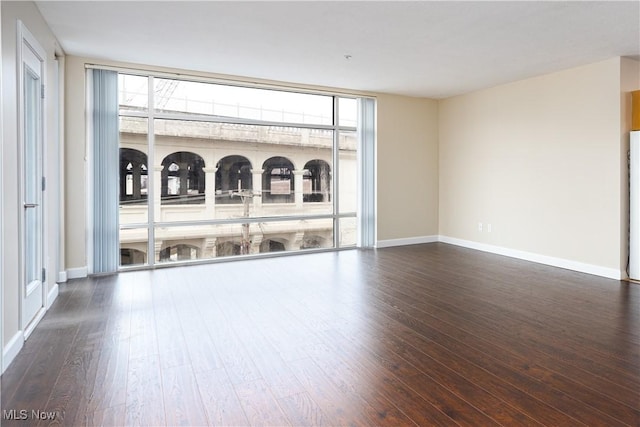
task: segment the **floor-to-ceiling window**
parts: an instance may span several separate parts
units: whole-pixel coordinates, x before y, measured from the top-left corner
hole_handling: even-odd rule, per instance
[[[159,264],[276,252],[351,247],[357,244],[359,184],[358,99],[339,95],[310,93],[182,80],[146,75],[119,74],[120,185],[119,210],[121,266]]]

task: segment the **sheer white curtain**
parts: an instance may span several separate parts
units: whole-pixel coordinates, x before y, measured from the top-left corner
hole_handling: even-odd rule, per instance
[[[359,138],[359,142],[358,153],[360,158],[358,163],[360,168],[359,175],[359,191],[361,195],[359,199],[358,220],[359,218],[358,237],[358,246],[366,248],[374,247],[376,236],[376,174],[375,170],[376,162],[376,103],[375,99],[367,98],[359,98],[359,122],[358,126]]]
[[[91,201],[89,218],[90,234],[89,242],[90,260],[90,273],[96,274],[117,272],[119,264],[119,200],[119,140],[118,117],[118,72],[95,69],[88,69],[87,73],[89,94],[88,107],[90,123],[88,132],[89,136],[89,168]]]

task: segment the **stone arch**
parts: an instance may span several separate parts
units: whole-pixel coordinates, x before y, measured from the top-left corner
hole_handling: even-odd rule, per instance
[[[263,240],[260,245],[260,253],[264,253],[285,251],[288,245],[288,240],[280,238],[275,238],[271,237],[273,238],[268,238]]]
[[[223,158],[216,164],[216,204],[238,204],[242,202],[239,197],[231,197],[231,192],[243,190],[252,190],[253,186],[252,177],[252,167],[251,163],[246,157],[238,155],[231,155]]]
[[[145,264],[147,262],[146,257],[146,253],[140,250],[135,249],[131,248],[120,248],[120,266]]]
[[[205,200],[205,172],[204,174],[205,163],[203,158],[197,154],[190,152],[174,152],[163,159],[162,164],[163,168],[161,174],[161,200],[162,204],[204,204]]]
[[[160,262],[173,261],[195,260],[200,258],[201,250],[198,246],[180,243],[179,243],[174,245],[168,246],[161,250],[159,256]]]
[[[315,159],[306,163],[304,167],[303,178],[303,202],[331,202],[331,170],[330,166],[325,160]]]
[[[221,242],[216,244],[216,254],[218,257],[227,256],[240,255],[242,250],[241,243],[234,241],[229,240]]]
[[[301,244],[300,249],[306,249],[323,248],[327,247],[327,239],[321,236],[314,234],[305,234]]]
[[[262,194],[263,203],[295,203],[295,192],[294,165],[288,158],[276,156],[268,159],[264,162],[262,167],[263,171]]]
[[[119,198],[121,204],[130,204],[143,203],[147,200],[148,166],[147,155],[139,150],[127,148],[120,148],[119,153],[120,160],[119,165]]]

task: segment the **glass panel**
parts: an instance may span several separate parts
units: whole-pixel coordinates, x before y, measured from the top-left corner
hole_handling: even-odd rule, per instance
[[[145,112],[148,111],[148,78],[143,76],[138,76],[122,74],[119,74],[118,78],[119,102],[120,114],[133,111]]]
[[[39,250],[39,238],[41,234],[40,199],[41,190],[40,186],[39,159],[39,133],[40,114],[39,104],[40,78],[25,65],[24,78],[24,172],[25,176],[24,185],[24,203],[28,205],[25,209],[25,222],[24,226],[25,238],[26,285],[40,279],[39,270],[40,255]]]
[[[120,209],[119,224],[141,224],[148,222],[148,182],[150,171],[150,167],[147,154],[148,150],[148,119],[120,116],[119,125],[120,132],[119,193]]]
[[[148,228],[139,228],[137,229],[130,229],[120,230],[120,266],[144,265],[148,264],[148,259],[147,255],[148,249]]]
[[[357,210],[357,136],[356,132],[341,132],[339,134],[339,172],[340,176],[339,183],[339,207],[340,213],[355,213]]]
[[[37,209],[25,209],[25,254],[26,276],[26,284],[39,280],[38,267],[38,244],[39,222]]]
[[[355,246],[357,242],[357,218],[353,217],[347,218],[339,218],[339,245],[342,249],[342,247],[348,247]]]
[[[208,83],[173,80],[156,78],[154,82],[154,95],[155,109],[160,112],[178,112],[196,114],[205,114],[213,116],[277,122],[324,125],[331,125],[333,113],[333,98],[329,96],[308,94],[214,84]]]
[[[329,248],[333,247],[332,219],[320,219],[322,220],[269,221],[259,223],[239,224],[209,225],[164,227],[155,227],[156,247],[161,249],[155,254],[157,262],[164,263],[215,258],[272,252],[291,251],[319,248]]]
[[[313,220],[271,221],[276,216],[333,215],[334,190],[339,190],[340,214],[355,214],[357,209],[357,137],[355,131],[340,132],[338,138],[340,169],[334,171],[333,152],[334,130],[297,128],[298,124],[330,126],[334,121],[333,96],[308,94],[159,78],[154,78],[153,107],[157,113],[188,114],[190,119],[198,119],[197,115],[253,121],[257,124],[216,123],[194,120],[157,119],[153,122],[154,134],[154,159],[148,159],[148,119],[120,117],[120,224],[143,224],[149,221],[148,199],[154,199],[155,221],[167,224],[189,221],[233,220],[237,224],[156,227],[154,262],[166,263],[269,252],[292,251],[314,248],[332,248],[334,219]],[[120,111],[147,112],[149,98],[147,77],[120,75]],[[121,236],[121,262],[125,265],[149,263],[146,253],[148,234],[145,229],[123,230]],[[358,119],[358,99],[338,97],[339,114],[337,118],[340,128],[356,128]],[[356,245],[356,218],[344,218],[336,222],[341,247]],[[242,218],[266,218],[259,223],[242,223]],[[289,126],[264,126],[259,121],[282,123]],[[334,189],[334,177],[340,172],[339,188]],[[148,193],[151,181],[154,188],[154,198]]]
[[[207,259],[212,259],[218,256],[226,256],[241,255],[246,248],[246,243],[243,250],[243,230],[247,228],[240,224],[227,224],[221,225],[178,226],[174,227],[155,227],[155,240],[156,248],[161,248],[155,254],[156,262],[161,263]]]
[[[156,172],[154,182],[162,203],[156,211],[157,221],[161,222],[304,215],[331,214],[333,210],[331,192],[333,131],[290,127],[246,125],[192,121],[156,119],[154,123],[156,160],[161,172]]]
[[[349,98],[339,98],[338,101],[339,122],[339,126],[352,127],[357,127],[357,99]]]

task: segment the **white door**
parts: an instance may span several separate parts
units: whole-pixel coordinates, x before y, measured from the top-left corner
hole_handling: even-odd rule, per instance
[[[22,43],[21,50],[21,76],[20,92],[21,158],[22,186],[21,190],[23,203],[22,226],[22,302],[21,307],[22,327],[26,339],[44,313],[43,283],[44,279],[43,260],[43,194],[44,188],[43,171],[43,86],[44,54],[33,37],[24,27],[20,26]]]

